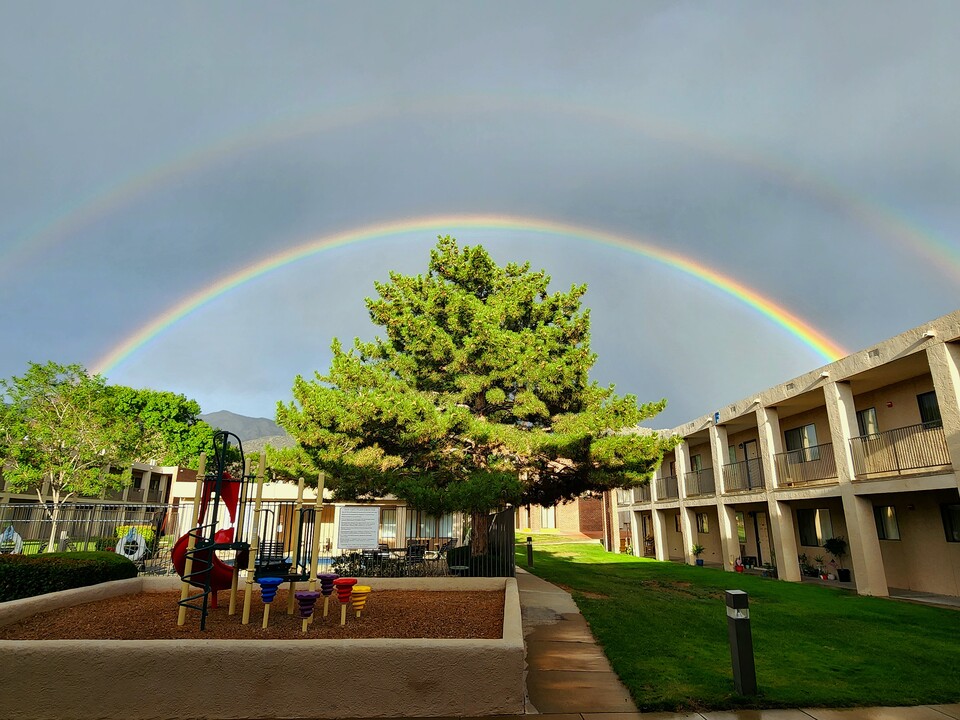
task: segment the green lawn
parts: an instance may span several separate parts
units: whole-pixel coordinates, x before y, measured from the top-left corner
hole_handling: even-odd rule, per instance
[[[599,544],[535,544],[535,574],[569,589],[615,669],[642,711],[829,706],[909,705],[960,702],[960,611],[859,596],[836,588],[786,582],[701,567],[665,563],[605,552]],[[759,696],[745,697],[734,694],[723,591],[739,588],[749,594]],[[526,566],[525,536],[518,536],[517,566]]]

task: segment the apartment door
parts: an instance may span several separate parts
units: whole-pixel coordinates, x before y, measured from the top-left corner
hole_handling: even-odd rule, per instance
[[[747,488],[759,487],[761,484],[761,474],[758,445],[757,440],[751,440],[743,442],[743,447],[746,464]]]
[[[643,543],[643,555],[647,557],[654,557],[656,553],[655,549],[654,532],[652,515],[648,513],[640,513],[641,520]]]
[[[757,511],[749,513],[753,520],[757,562],[760,564],[768,563],[776,565],[775,557],[772,551],[771,538],[767,513],[763,511]]]

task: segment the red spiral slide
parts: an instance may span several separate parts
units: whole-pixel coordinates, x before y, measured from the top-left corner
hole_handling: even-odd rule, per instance
[[[192,573],[197,573],[188,579],[184,578],[190,531],[176,540],[171,553],[172,562],[177,573],[188,583],[201,588],[208,584],[213,592],[211,607],[217,608],[217,591],[231,588],[233,579],[234,567],[221,560],[212,549],[195,553]],[[236,520],[241,482],[232,480],[228,474],[224,474],[221,484],[221,498],[230,515],[231,526],[217,531],[215,535],[215,543],[230,543],[234,540],[235,529],[232,525]],[[205,478],[199,515],[202,521],[214,487],[214,481]],[[246,563],[247,552],[243,551],[237,554],[236,562],[241,566]]]

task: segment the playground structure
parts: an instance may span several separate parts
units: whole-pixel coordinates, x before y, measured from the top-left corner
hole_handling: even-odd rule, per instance
[[[320,595],[324,595],[324,617],[328,615],[330,595],[337,575],[325,573],[320,580],[321,590],[317,592],[320,549],[320,518],[323,502],[324,475],[319,475],[317,499],[311,508],[303,503],[304,479],[300,477],[294,512],[293,536],[288,554],[281,543],[262,541],[262,495],[265,471],[265,454],[261,453],[256,476],[250,476],[246,460],[241,478],[233,479],[226,468],[230,436],[234,438],[242,458],[242,445],[237,435],[220,430],[214,435],[215,472],[206,474],[206,456],[201,454],[194,505],[195,515],[191,529],[177,540],[172,551],[173,564],[182,581],[177,625],[185,625],[188,609],[201,611],[200,629],[204,631],[209,610],[218,608],[218,591],[230,589],[229,615],[236,614],[240,575],[246,565],[242,624],[249,624],[254,583],[259,583],[264,607],[262,627],[268,628],[271,605],[280,586],[288,582],[287,615],[293,615],[298,601],[303,633],[313,619],[313,605]],[[356,579],[339,578],[338,597],[342,605],[341,624],[346,622],[346,606],[352,599],[351,587],[357,583]],[[251,481],[257,484],[248,541],[244,511]],[[229,525],[217,529],[221,502],[228,515]],[[358,618],[366,600],[367,589],[355,606]],[[233,552],[232,562],[218,557],[217,551]],[[308,582],[307,592],[297,593],[297,583]],[[191,588],[198,588],[200,592],[191,595]]]
[[[271,639],[254,627],[249,639],[116,640],[0,640],[0,651],[15,671],[8,674],[0,700],[0,717],[11,720],[153,720],[157,718],[227,720],[244,717],[280,720],[306,716],[318,718],[393,717],[401,710],[408,717],[464,717],[516,715],[524,713],[524,644],[518,590],[514,578],[372,578],[363,581],[376,593],[399,590],[430,591],[490,591],[504,594],[503,636],[492,639],[370,638],[314,638],[310,632],[296,639]],[[1,604],[0,625],[70,606],[92,603],[108,597],[178,590],[180,577],[140,576]],[[322,700],[306,704],[304,692],[285,692],[277,683],[295,668],[360,668],[353,672],[310,672],[310,694]],[[337,622],[315,618],[333,633],[340,629]],[[37,692],[37,678],[56,678]],[[463,678],[470,678],[471,692],[463,692]],[[190,692],[171,692],[171,688],[191,688]],[[105,666],[103,658],[122,658]]]

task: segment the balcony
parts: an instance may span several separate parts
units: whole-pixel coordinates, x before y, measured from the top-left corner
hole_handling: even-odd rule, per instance
[[[650,484],[648,483],[641,486],[633,488],[633,500],[635,503],[644,502],[650,502],[652,497]]]
[[[617,502],[618,506],[627,505],[632,504],[632,495],[630,490],[619,488],[616,491]]]
[[[656,480],[657,500],[677,499],[679,496],[679,490],[678,479],[673,475],[668,477],[659,478]]]
[[[942,424],[927,423],[909,426],[880,433],[852,438],[850,442],[856,478],[862,478],[876,475],[903,474],[907,471],[921,471],[929,469],[946,469],[952,465]]]
[[[749,460],[723,465],[724,492],[737,492],[764,489],[764,482],[761,463],[759,457]]]
[[[832,443],[828,443],[782,453],[775,455],[775,462],[777,473],[777,482],[780,487],[807,485],[838,478]]]
[[[692,471],[685,474],[685,488],[687,497],[698,497],[715,495],[715,480],[712,468],[706,468],[696,471]]]

